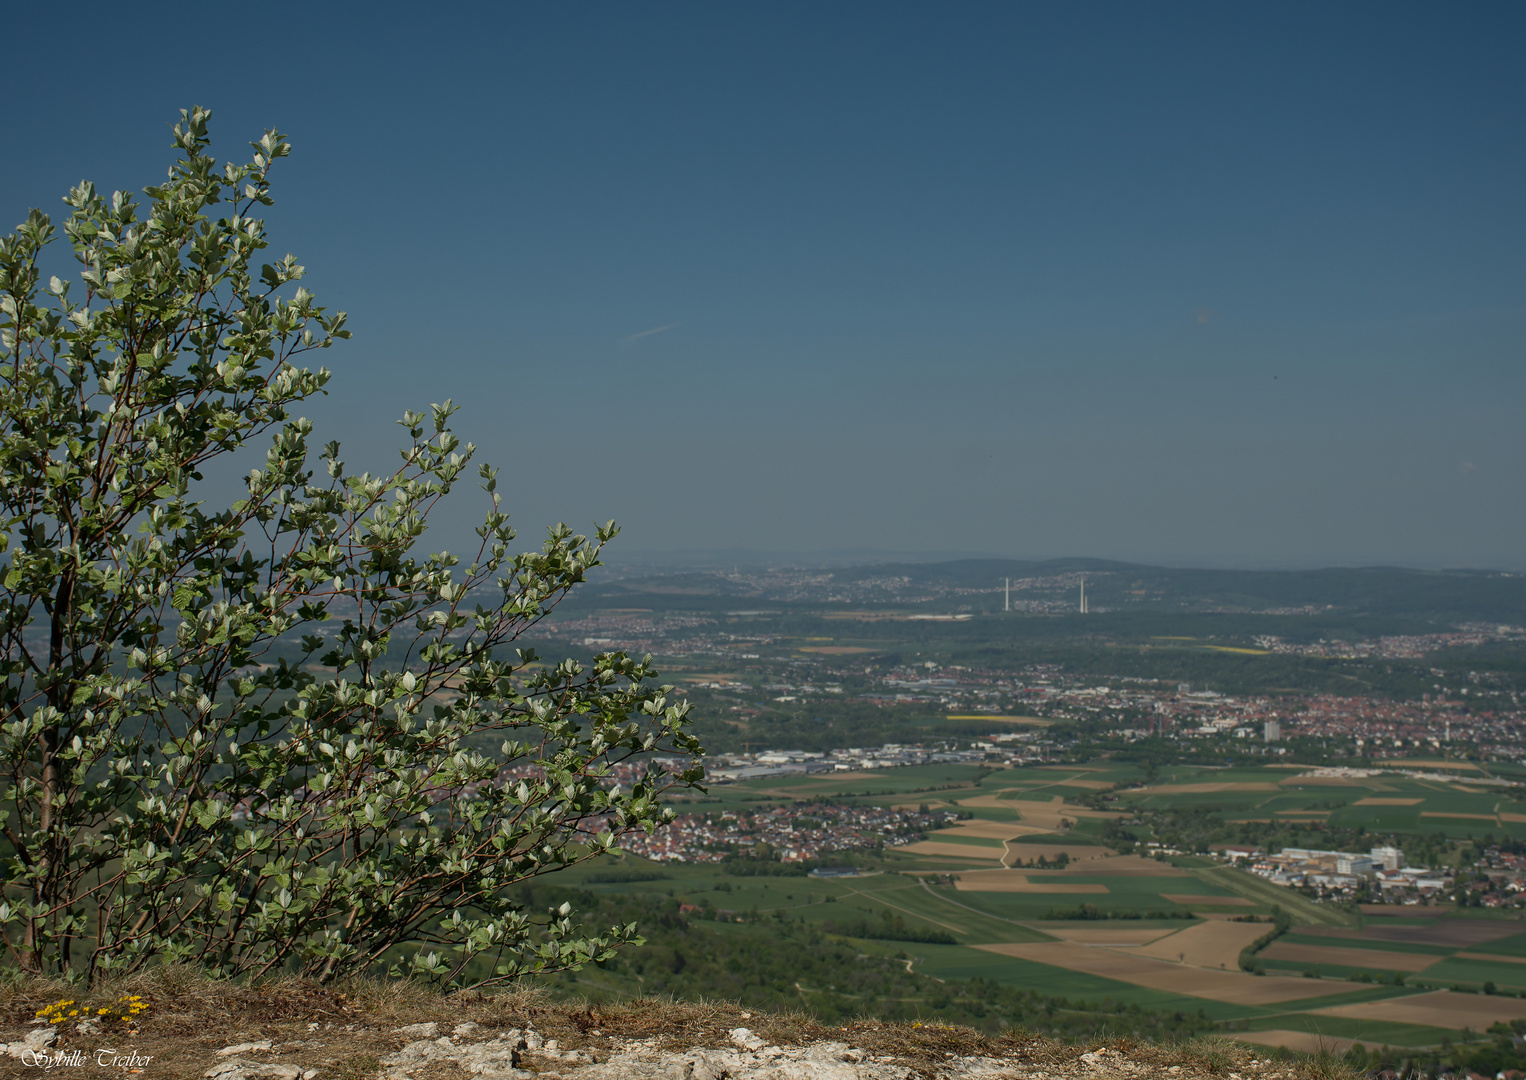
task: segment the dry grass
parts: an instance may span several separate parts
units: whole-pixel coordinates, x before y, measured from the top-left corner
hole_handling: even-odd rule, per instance
[[[151,1007],[136,1028],[109,1031],[110,1045],[153,1057],[152,1076],[166,1080],[199,1080],[220,1047],[242,1041],[271,1040],[275,1059],[317,1070],[319,1080],[375,1080],[383,1058],[409,1041],[394,1028],[434,1020],[446,1027],[471,1020],[490,1033],[529,1024],[569,1049],[587,1049],[599,1060],[635,1039],[668,1050],[730,1047],[729,1031],[746,1026],[772,1044],[789,1047],[836,1040],[902,1062],[928,1078],[952,1056],[989,1055],[1056,1074],[1091,1075],[1095,1070],[1079,1061],[1082,1054],[1101,1049],[1127,1056],[1147,1075],[1180,1065],[1172,1080],[1244,1072],[1253,1059],[1267,1060],[1267,1051],[1216,1038],[1173,1044],[1136,1043],[1126,1038],[1071,1045],[1015,1029],[994,1036],[960,1026],[922,1022],[886,1022],[869,1016],[842,1026],[827,1026],[805,1013],[762,1014],[730,1002],[642,998],[611,1004],[550,1000],[535,987],[449,995],[409,982],[358,981],[326,987],[287,978],[251,987],[216,981],[185,968],[169,968],[84,991],[53,980],[12,978],[0,985],[0,1038],[23,1030],[39,1009],[69,996],[89,1005],[103,1004],[125,993],[141,994]],[[1288,1080],[1356,1080],[1341,1072],[1319,1073],[1281,1064]],[[90,1048],[103,1038],[66,1035],[61,1046]]]
[[[153,1058],[153,1077],[169,1080],[196,1080],[215,1059],[215,1050],[237,1042],[270,1040],[280,1060],[316,1069],[324,1080],[367,1080],[378,1073],[380,1059],[407,1042],[393,1028],[433,1020],[448,1025],[470,1020],[490,1030],[512,1027],[546,1009],[543,993],[528,989],[447,996],[413,983],[358,981],[326,987],[294,979],[271,980],[254,987],[210,979],[195,969],[168,967],[131,978],[107,981],[87,991],[55,980],[15,977],[0,985],[0,1030],[17,1039],[42,1007],[70,997],[93,1009],[111,1003],[124,994],[139,994],[150,1007],[134,1026],[114,1025],[98,1036],[77,1035],[62,1029],[60,1047],[92,1051],[101,1044]]]

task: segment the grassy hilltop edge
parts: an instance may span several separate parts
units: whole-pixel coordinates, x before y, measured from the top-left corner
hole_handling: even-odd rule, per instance
[[[132,994],[146,1006],[134,1020],[109,1022],[103,1030],[81,1033],[72,1019],[58,1025],[50,1054],[81,1053],[87,1062],[103,1051],[124,1062],[134,1055],[138,1067],[124,1070],[167,1080],[289,1076],[297,1080],[365,1080],[407,1076],[414,1080],[466,1080],[475,1070],[446,1058],[398,1064],[397,1052],[445,1037],[466,1049],[534,1030],[542,1047],[515,1055],[520,1075],[605,1075],[609,1064],[619,1076],[638,1059],[649,1068],[655,1060],[694,1074],[683,1055],[732,1055],[734,1077],[793,1061],[800,1077],[816,1066],[842,1080],[844,1063],[867,1076],[884,1076],[886,1066],[920,1077],[1000,1074],[1055,1079],[1106,1074],[1193,1080],[1221,1077],[1267,1080],[1355,1080],[1359,1073],[1329,1051],[1305,1056],[1208,1037],[1165,1043],[1106,1037],[1071,1043],[1014,1029],[993,1036],[960,1026],[921,1022],[883,1022],[867,1016],[841,1025],[826,1025],[803,1013],[765,1014],[730,1002],[635,998],[616,1002],[554,1001],[535,985],[450,994],[407,981],[357,981],[331,987],[289,978],[254,987],[214,980],[187,968],[167,968],[84,993],[52,979],[14,978],[0,990],[0,1042],[15,1045],[42,1028],[35,1014],[63,1000],[88,1017]],[[758,1052],[748,1054],[735,1033],[741,1027]]]

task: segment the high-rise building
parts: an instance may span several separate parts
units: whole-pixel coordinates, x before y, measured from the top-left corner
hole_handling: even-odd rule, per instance
[[[1374,864],[1386,870],[1396,870],[1405,867],[1405,861],[1403,853],[1400,849],[1391,846],[1373,847],[1370,852],[1370,857]]]
[[[1264,725],[1264,741],[1269,743],[1280,741],[1281,737],[1281,732],[1280,723],[1276,720],[1267,720]]]

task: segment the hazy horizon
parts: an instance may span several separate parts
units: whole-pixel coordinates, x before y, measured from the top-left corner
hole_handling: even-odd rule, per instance
[[[756,568],[767,566],[790,566],[818,568],[854,567],[901,563],[924,564],[973,560],[1039,564],[1075,561],[1111,562],[1167,569],[1239,570],[1273,572],[1290,572],[1335,569],[1392,569],[1437,572],[1449,571],[1518,574],[1526,571],[1512,566],[1481,566],[1410,563],[1261,563],[1186,557],[1151,561],[1096,555],[1059,554],[1037,555],[1013,555],[987,551],[902,551],[864,548],[763,550],[746,548],[690,549],[628,549],[617,540],[607,548],[604,561],[612,565],[697,570],[724,570],[729,565]]]

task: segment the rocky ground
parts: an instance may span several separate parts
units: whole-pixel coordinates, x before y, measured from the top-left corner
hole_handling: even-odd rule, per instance
[[[350,987],[347,992],[294,983],[254,991],[186,977],[116,989],[80,1004],[80,1017],[96,1016],[127,992],[140,994],[149,1008],[134,1020],[68,1018],[57,1025],[38,1021],[35,1013],[60,1000],[57,987],[18,988],[0,1000],[0,1075],[74,1077],[113,1075],[157,1080],[666,1080],[1095,1080],[1102,1077],[1147,1080],[1345,1080],[1331,1061],[1273,1059],[1242,1045],[1213,1040],[1166,1047],[1120,1041],[1075,1047],[1017,1032],[993,1038],[971,1030],[936,1024],[882,1024],[869,1019],[844,1027],[823,1027],[805,1016],[764,1016],[727,1004],[636,1001],[614,1006],[549,1004],[523,992],[443,996],[405,985]]]

